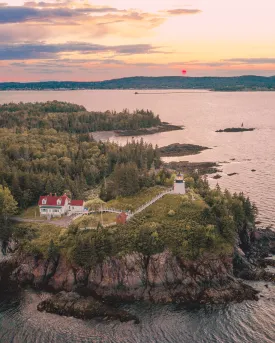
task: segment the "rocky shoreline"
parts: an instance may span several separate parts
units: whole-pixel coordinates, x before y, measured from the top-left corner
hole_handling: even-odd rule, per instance
[[[97,317],[125,321],[133,321],[138,323],[138,318],[113,306],[117,302],[145,301],[155,303],[210,304],[218,304],[232,302],[241,302],[245,300],[258,300],[258,292],[250,286],[242,282],[240,278],[247,280],[262,280],[275,282],[275,275],[264,270],[265,265],[264,258],[275,251],[275,232],[269,229],[252,231],[245,230],[240,234],[240,238],[235,250],[234,258],[229,256],[220,258],[209,255],[195,261],[185,260],[175,256],[169,251],[150,256],[133,253],[120,258],[114,257],[110,258],[90,269],[85,269],[72,264],[63,257],[45,260],[34,256],[21,254],[16,250],[16,246],[10,247],[10,257],[0,261],[0,286],[5,287],[9,285],[30,286],[34,288],[54,292],[53,296],[38,305],[38,310],[86,319]]]
[[[81,296],[77,293],[73,292],[66,292],[62,291],[62,292],[52,296],[38,304],[37,308],[40,313],[44,311],[48,313],[52,313],[64,316],[71,316],[82,319],[102,318],[105,320],[119,320],[122,322],[134,321],[137,325],[140,322],[138,318],[126,311],[115,308],[109,305],[103,303],[90,296],[86,297]]]
[[[196,171],[201,175],[209,174],[213,174],[219,172],[220,172],[219,166],[217,163],[213,162],[194,162],[182,161],[178,162],[172,161],[171,162],[167,162],[164,164],[166,168],[173,170],[180,171],[184,170],[188,173],[192,173],[192,172]]]
[[[236,133],[234,132],[242,132],[253,131],[256,129],[254,128],[247,128],[241,127],[238,127],[234,128],[229,128],[216,130],[215,132],[219,133],[224,132],[229,133],[227,132],[231,133],[230,132]]]

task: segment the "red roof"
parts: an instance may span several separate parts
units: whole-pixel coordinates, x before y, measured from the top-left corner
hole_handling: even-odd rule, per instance
[[[47,195],[49,196],[40,196],[38,204],[40,206],[64,206],[65,204],[66,198],[69,202],[70,200],[65,193],[63,196]],[[59,205],[58,200],[62,200],[61,201]],[[46,200],[46,202],[44,201],[42,200]]]
[[[84,204],[84,200],[71,200],[70,205],[73,206],[83,206]]]

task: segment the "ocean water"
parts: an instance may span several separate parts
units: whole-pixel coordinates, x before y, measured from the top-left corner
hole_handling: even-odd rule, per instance
[[[138,316],[141,320],[141,324],[134,324],[133,322],[123,323],[116,321],[92,320],[87,321],[38,312],[36,308],[37,304],[47,296],[47,294],[26,290],[16,295],[12,294],[0,294],[0,343],[275,343],[274,311],[275,305],[275,285],[270,285],[267,289],[263,283],[254,283],[253,286],[260,290],[262,296],[259,301],[249,301],[238,304],[207,306],[195,308],[189,308],[177,305],[156,305],[140,303],[131,305],[124,305],[123,308]]]
[[[67,101],[83,105],[89,110],[121,110],[126,107],[132,110],[139,108],[151,109],[160,116],[163,121],[185,126],[185,130],[157,134],[143,137],[146,141],[162,146],[174,143],[187,143],[203,145],[212,148],[198,155],[185,157],[181,160],[200,162],[207,161],[220,162],[222,167],[222,178],[217,181],[221,187],[238,192],[242,191],[256,203],[260,211],[259,218],[264,226],[275,225],[275,93],[245,93],[188,92],[169,94],[150,94],[134,95],[134,91],[94,91],[0,92],[0,103],[15,102],[28,102],[54,100]],[[0,293],[0,343],[132,343],[275,343],[275,284],[256,283],[249,283],[260,291],[259,301],[246,301],[240,304],[231,304],[220,306],[207,306],[192,308],[175,305],[156,305],[140,303],[121,306],[141,318],[141,324],[123,323],[112,321],[90,320],[86,321],[37,312],[36,307],[48,294],[25,290],[18,294]],[[240,126],[242,122],[245,127],[255,127],[256,131],[240,133],[216,133],[214,130]],[[117,137],[111,132],[107,138],[123,144],[130,138]],[[215,186],[217,180],[209,178],[211,185]],[[228,173],[239,173],[230,177]],[[106,135],[102,135],[101,139],[106,139]],[[176,161],[182,158],[171,158]]]

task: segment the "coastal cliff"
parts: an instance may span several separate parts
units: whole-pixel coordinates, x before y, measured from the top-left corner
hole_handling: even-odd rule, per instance
[[[233,264],[231,258],[218,259],[210,256],[194,261],[189,261],[173,256],[168,250],[148,257],[138,253],[129,254],[121,258],[112,257],[90,269],[84,269],[68,262],[64,257],[54,260],[37,259],[32,256],[18,256],[13,263],[14,268],[10,273],[9,280],[20,285],[29,285],[36,288],[57,292],[64,291],[70,292],[74,291],[86,295],[92,295],[100,299],[123,301],[134,301],[141,300],[159,303],[177,302],[182,303],[223,303],[231,301],[242,301],[246,299],[252,300],[257,299],[257,292],[252,288],[235,279],[233,275]]]
[[[149,256],[138,253],[127,254],[122,257],[108,257],[101,263],[97,263],[91,268],[84,268],[70,262],[64,256],[48,259],[38,258],[30,254],[23,254],[15,243],[11,241],[5,248],[7,255],[1,257],[0,266],[0,285],[2,289],[8,285],[27,286],[37,289],[49,291],[55,294],[38,304],[38,310],[69,316],[86,319],[97,317],[139,323],[139,319],[129,313],[113,306],[122,302],[143,301],[155,303],[216,304],[249,300],[258,300],[257,291],[239,279],[274,281],[274,275],[260,267],[266,267],[262,264],[263,258],[274,252],[275,232],[271,230],[254,230],[243,232],[235,249],[234,256],[218,257],[208,254],[196,260],[183,259],[172,254],[169,250]]]

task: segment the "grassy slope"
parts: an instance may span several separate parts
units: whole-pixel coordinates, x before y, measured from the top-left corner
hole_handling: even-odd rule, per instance
[[[110,208],[114,208],[124,210],[134,210],[138,208],[158,195],[166,190],[167,188],[159,186],[156,186],[151,188],[147,188],[132,196],[123,198],[118,198],[114,200],[109,201],[106,205]]]
[[[92,215],[88,215],[80,217],[74,221],[74,223],[78,228],[93,227],[97,227],[98,223],[101,222],[101,214],[90,214]],[[116,220],[117,214],[115,213],[102,213],[103,225],[109,224],[115,222]]]
[[[192,219],[198,217],[201,211],[207,206],[204,201],[197,196],[193,202],[190,196],[186,195],[182,196],[180,195],[168,194],[146,209],[139,215],[139,218],[146,218],[146,222],[158,222],[160,223],[165,221],[177,223],[181,221],[185,221],[192,217]],[[174,211],[174,215],[169,214],[170,211]]]

